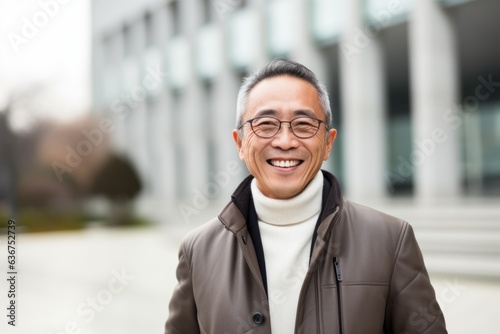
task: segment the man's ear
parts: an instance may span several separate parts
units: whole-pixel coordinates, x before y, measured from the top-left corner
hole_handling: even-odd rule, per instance
[[[239,156],[241,160],[244,160],[244,155],[242,145],[242,140],[241,133],[239,130],[235,129],[232,132],[233,138],[235,142],[238,152]]]
[[[337,130],[335,129],[330,129],[328,132],[326,140],[326,144],[325,153],[323,159],[325,162],[328,158],[330,153],[336,138],[337,132]]]

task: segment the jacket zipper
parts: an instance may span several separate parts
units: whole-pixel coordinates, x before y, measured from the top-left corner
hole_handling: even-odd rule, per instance
[[[301,306],[301,304],[304,298],[305,292],[304,287],[309,283],[312,278],[311,276],[311,272],[308,271],[302,285],[301,290],[299,294],[299,300],[298,305],[295,322],[295,326],[294,333],[298,333],[299,314],[299,310]],[[338,206],[334,213],[334,216],[330,224],[335,225],[335,223],[339,220],[340,216],[339,211],[339,210]],[[324,219],[322,222],[323,223]]]
[[[340,283],[342,282],[342,276],[338,257],[334,257],[334,266],[336,282],[337,292],[338,307],[339,325],[339,334],[343,334],[343,323],[342,318],[343,320],[342,307],[342,300]]]

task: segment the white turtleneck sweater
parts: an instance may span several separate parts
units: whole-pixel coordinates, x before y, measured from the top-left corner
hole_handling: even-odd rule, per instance
[[[259,190],[254,179],[251,184],[251,189],[254,201],[263,246],[266,268],[268,293],[272,334],[294,334],[295,321],[300,291],[309,266],[310,248],[315,225],[321,210],[323,182],[323,176],[320,170],[303,191],[294,198],[282,200],[268,198]]]

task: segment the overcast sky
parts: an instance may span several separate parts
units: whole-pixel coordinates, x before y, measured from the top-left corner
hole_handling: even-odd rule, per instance
[[[38,97],[32,101],[38,106],[36,113],[64,120],[72,119],[90,109],[90,69],[91,53],[90,0],[0,0],[0,110],[11,92],[23,90],[40,84],[43,98]],[[26,121],[23,117],[23,111],[19,111],[13,126],[21,128]]]

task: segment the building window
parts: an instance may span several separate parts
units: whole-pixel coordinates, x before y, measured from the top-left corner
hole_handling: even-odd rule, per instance
[[[175,164],[175,194],[177,198],[183,198],[186,194],[186,178],[189,176],[185,174],[186,166],[186,153],[182,145],[182,130],[179,126],[181,119],[179,112],[179,107],[180,109],[182,95],[177,91],[173,91],[172,98],[172,111],[170,115],[171,121],[169,125],[173,140],[174,140],[174,155],[173,160]]]
[[[476,112],[470,113],[462,120],[463,124],[461,127],[462,160],[465,189],[468,194],[473,195],[496,195],[500,194],[500,103],[496,102],[482,104]]]
[[[217,172],[217,149],[215,141],[215,135],[216,127],[214,123],[216,123],[214,111],[214,104],[213,97],[214,91],[212,82],[208,80],[203,80],[203,94],[204,106],[202,113],[204,128],[203,126],[207,153],[207,173],[207,177],[209,177],[211,172]]]

